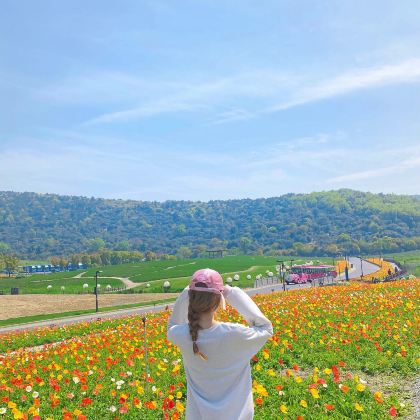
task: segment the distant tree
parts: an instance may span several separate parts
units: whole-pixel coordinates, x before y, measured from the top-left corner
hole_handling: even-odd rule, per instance
[[[81,258],[78,254],[73,254],[70,259],[70,263],[71,263],[73,267],[76,266],[78,266],[79,263]]]
[[[96,239],[90,239],[86,241],[86,245],[87,249],[89,252],[93,252],[98,251],[105,248],[105,242],[103,239],[99,238],[94,238]]]
[[[20,260],[16,257],[17,256],[11,255],[3,254],[3,260],[4,270],[8,273],[9,277],[10,277],[13,272],[17,272],[18,270]]]
[[[118,242],[114,248],[115,250],[120,251],[128,251],[130,248],[130,244],[128,240],[124,240],[126,241],[122,241]]]
[[[85,254],[83,256],[82,254],[81,260],[82,264],[87,265],[85,266],[90,266],[91,264],[91,257],[89,255]]]
[[[54,256],[53,255],[50,259],[50,263],[54,266],[59,266],[60,264],[60,257]]]
[[[121,253],[113,251],[111,255],[111,259],[110,263],[113,265],[117,265],[122,263],[123,261],[123,255]]]
[[[177,252],[177,256],[181,259],[187,259],[191,258],[192,252],[192,251],[189,247],[185,246],[181,246],[178,250]]]
[[[147,261],[149,261],[156,260],[157,258],[157,254],[155,252],[149,251],[147,253],[146,251],[145,257]]]
[[[6,254],[10,252],[10,247],[7,243],[3,242],[0,241],[0,254]]]
[[[240,248],[243,253],[246,254],[248,253],[252,245],[252,241],[249,237],[245,236],[242,236],[240,239]]]

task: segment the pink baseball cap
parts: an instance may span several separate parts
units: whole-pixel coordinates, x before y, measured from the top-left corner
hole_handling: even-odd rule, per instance
[[[206,269],[201,269],[195,272],[192,277],[189,287],[189,290],[193,290],[210,292],[219,294],[223,294],[222,293],[224,289],[223,280],[221,276],[217,271],[208,268]],[[207,287],[196,286],[196,283],[203,283],[207,285]]]

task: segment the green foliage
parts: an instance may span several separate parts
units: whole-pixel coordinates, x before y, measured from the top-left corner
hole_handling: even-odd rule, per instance
[[[101,254],[99,264],[107,263],[109,255],[104,254],[104,250],[137,251],[144,253],[147,260],[156,260],[159,254],[175,254],[182,247],[189,247],[192,257],[203,256],[207,248],[228,248],[236,252],[256,254],[261,253],[277,255],[299,252],[303,255],[334,255],[336,251],[350,253],[394,252],[420,249],[420,198],[415,196],[364,193],[350,190],[335,191],[305,194],[289,194],[279,197],[252,200],[248,199],[202,202],[180,201],[152,202],[113,200],[29,193],[0,192],[0,236],[19,256],[29,258],[48,258],[53,255],[70,255],[84,252]]]

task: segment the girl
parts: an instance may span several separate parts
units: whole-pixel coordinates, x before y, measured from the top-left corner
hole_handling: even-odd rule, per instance
[[[261,312],[252,299],[238,287],[224,286],[221,275],[216,271],[209,269],[203,269],[194,273],[190,285],[185,288],[176,301],[168,325],[167,339],[179,347],[182,354],[187,380],[187,397],[186,420],[251,420],[254,413],[250,364],[251,357],[257,353],[273,333],[272,324]],[[250,326],[228,322],[216,322],[214,318],[215,313],[220,306],[225,310],[225,300],[244,317]]]

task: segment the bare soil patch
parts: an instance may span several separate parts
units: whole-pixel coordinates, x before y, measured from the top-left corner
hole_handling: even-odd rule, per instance
[[[60,294],[51,295],[41,294],[36,294],[32,295],[0,295],[0,320],[28,316],[91,309],[95,309],[95,296],[91,294],[82,295]],[[177,297],[178,293],[148,293],[146,294],[119,294],[99,295],[99,307],[108,307],[152,301]]]

